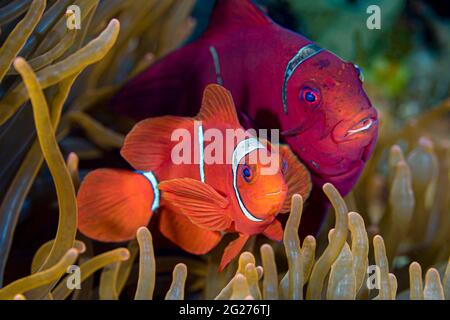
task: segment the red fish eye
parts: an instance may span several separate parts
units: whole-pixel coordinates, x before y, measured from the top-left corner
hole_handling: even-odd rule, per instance
[[[301,95],[304,101],[308,104],[312,105],[316,105],[320,100],[320,96],[318,91],[314,89],[310,88],[304,88]]]
[[[247,165],[243,165],[242,168],[241,172],[242,176],[246,182],[250,182],[251,181],[253,177],[253,173],[251,168]]]

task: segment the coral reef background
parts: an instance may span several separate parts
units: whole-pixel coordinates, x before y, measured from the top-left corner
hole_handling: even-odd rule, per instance
[[[206,24],[212,2],[187,0],[129,0],[73,0],[81,9],[81,30],[66,29],[66,8],[73,2],[65,0],[16,0],[0,2],[0,265],[0,299],[133,299],[166,298],[211,299],[278,298],[301,299],[450,299],[450,134],[450,45],[450,15],[438,1],[378,1],[382,11],[382,30],[365,29],[366,9],[370,1],[319,1],[271,0],[259,1],[276,21],[305,35],[344,58],[355,62],[363,68],[368,95],[380,113],[380,135],[378,145],[356,188],[343,200],[331,185],[323,186],[334,208],[317,237],[309,236],[300,243],[297,234],[303,200],[296,196],[292,199],[292,210],[282,244],[254,237],[236,263],[218,275],[219,254],[230,237],[226,237],[218,248],[206,256],[191,256],[175,248],[159,234],[140,228],[136,240],[119,246],[92,242],[76,233],[76,190],[85,173],[97,167],[126,167],[117,150],[133,121],[109,113],[108,100],[124,82],[178,46],[199,35]],[[82,290],[70,291],[66,285],[66,267],[75,263],[81,266]],[[377,265],[380,269],[380,289],[367,290],[367,265]]]

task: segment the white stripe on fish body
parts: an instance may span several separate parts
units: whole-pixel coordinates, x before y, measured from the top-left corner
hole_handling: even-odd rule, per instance
[[[160,192],[158,188],[158,182],[156,178],[152,172],[150,171],[146,172],[140,171],[138,171],[136,172],[144,176],[150,183],[152,187],[154,194],[154,199],[152,205],[151,210],[154,211],[159,207],[160,197]]]
[[[248,219],[255,222],[261,222],[265,220],[258,218],[251,214],[245,206],[242,200],[239,192],[237,186],[237,170],[241,159],[251,152],[258,149],[265,149],[264,145],[256,138],[250,138],[240,142],[236,147],[233,152],[232,159],[233,186],[236,197],[241,210]]]
[[[284,112],[286,114],[288,113],[287,98],[287,85],[289,80],[295,71],[303,62],[324,50],[315,44],[311,43],[299,49],[295,56],[288,62],[284,75],[284,78],[282,90],[282,100]]]
[[[248,219],[255,222],[261,222],[265,220],[260,219],[251,214],[245,206],[242,200],[239,192],[237,186],[237,169],[242,158],[251,152],[258,149],[263,149],[265,148],[263,144],[261,144],[257,138],[250,138],[240,142],[233,151],[232,160],[233,184],[234,191],[239,205],[241,210]],[[198,134],[199,154],[199,168],[200,180],[205,184],[204,153],[204,135],[203,126],[199,125],[197,130]]]
[[[209,49],[212,56],[215,70],[216,76],[216,80],[219,85],[223,85],[223,82],[221,74],[220,65],[218,54],[216,49],[214,46],[210,46]]]
[[[198,133],[199,153],[199,168],[200,178],[201,182],[205,183],[205,179],[204,160],[204,134],[203,127],[204,126],[200,125],[198,127]]]

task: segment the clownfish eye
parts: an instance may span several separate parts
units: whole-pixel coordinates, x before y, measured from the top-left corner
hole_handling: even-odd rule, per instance
[[[361,82],[364,82],[364,75],[361,68],[358,65],[354,64],[355,69],[359,78]]]
[[[251,182],[251,181],[253,177],[253,172],[251,167],[247,165],[243,165],[241,171],[243,179],[247,182]]]
[[[306,103],[310,105],[315,106],[320,102],[320,94],[318,90],[308,87],[306,87],[302,89],[301,93],[301,97]]]

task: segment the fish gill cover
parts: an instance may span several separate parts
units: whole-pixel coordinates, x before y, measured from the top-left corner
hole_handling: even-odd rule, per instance
[[[268,13],[281,23],[315,40],[319,44],[364,68],[365,89],[379,113],[380,129],[376,147],[355,187],[343,198],[333,184],[325,183],[322,190],[333,206],[318,234],[298,237],[305,198],[293,195],[282,243],[252,236],[237,261],[233,261],[224,271],[218,272],[222,251],[232,237],[227,235],[215,249],[203,256],[190,255],[176,248],[157,232],[154,220],[137,230],[135,239],[123,244],[107,244],[94,241],[78,233],[76,191],[87,172],[104,167],[129,168],[117,152],[135,121],[110,111],[110,100],[124,84],[183,43],[195,26],[191,13],[201,12],[201,1],[116,1],[82,0],[74,1],[16,0],[0,2],[1,47],[0,52],[0,177],[0,274],[2,282],[0,299],[190,299],[450,299],[450,181],[449,100],[450,28],[448,16],[422,1],[380,1],[384,24],[381,30],[372,31],[365,28],[367,1],[281,1],[263,1]],[[80,8],[80,29],[67,27],[68,18],[77,13],[66,11],[72,3]],[[69,284],[74,279],[67,267],[79,266],[81,289]]]

